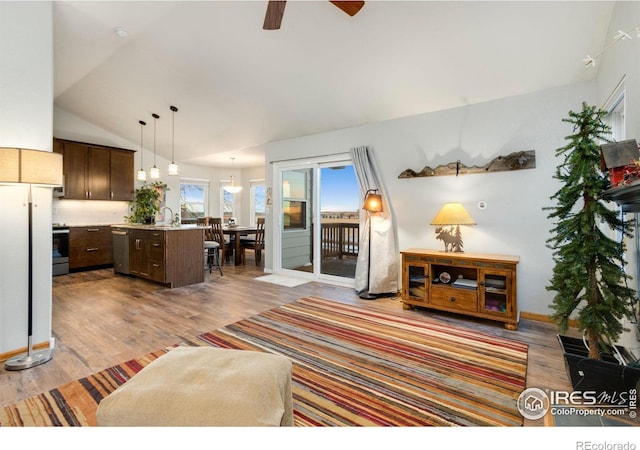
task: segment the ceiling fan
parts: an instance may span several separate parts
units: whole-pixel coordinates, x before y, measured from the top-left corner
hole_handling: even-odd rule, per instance
[[[276,0],[270,0],[268,4],[263,27],[264,30],[276,30],[280,28],[284,12],[286,1]],[[330,2],[350,16],[357,14],[364,5],[365,1],[332,1]]]

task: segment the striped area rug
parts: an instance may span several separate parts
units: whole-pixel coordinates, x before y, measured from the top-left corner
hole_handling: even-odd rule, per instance
[[[307,297],[186,341],[180,345],[205,346],[263,351],[285,355],[293,361],[294,420],[296,426],[522,426],[523,420],[516,407],[516,399],[525,386],[527,348],[524,344],[471,331],[426,321],[418,315],[410,316],[370,307],[365,308],[313,297]],[[0,411],[0,426],[95,426],[95,412],[99,401],[152,361],[171,349],[163,349],[6,407]]]

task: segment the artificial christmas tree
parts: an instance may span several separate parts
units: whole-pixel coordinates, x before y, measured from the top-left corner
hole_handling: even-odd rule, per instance
[[[602,351],[618,340],[623,331],[622,318],[633,318],[633,303],[635,299],[635,291],[627,286],[628,275],[624,271],[624,240],[616,241],[608,237],[599,227],[608,228],[623,237],[632,237],[632,221],[620,218],[618,211],[609,209],[601,196],[609,186],[608,174],[600,170],[601,159],[600,141],[606,140],[610,128],[602,121],[607,112],[583,103],[581,112],[570,111],[565,121],[574,125],[573,134],[566,137],[568,144],[556,151],[556,156],[565,158],[557,168],[554,178],[562,182],[562,187],[551,197],[558,205],[544,209],[552,211],[548,217],[554,219],[553,236],[547,241],[548,247],[552,249],[555,265],[551,282],[547,289],[556,292],[551,308],[555,311],[551,316],[558,324],[561,331],[566,332],[572,312],[579,311],[576,318],[578,328],[587,338],[589,345],[589,359],[600,359]]]

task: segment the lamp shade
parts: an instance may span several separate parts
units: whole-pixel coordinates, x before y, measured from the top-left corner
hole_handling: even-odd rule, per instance
[[[233,193],[238,193],[242,190],[242,186],[236,186],[235,183],[234,177],[232,174],[231,179],[231,184],[223,188],[226,192]]]
[[[363,209],[370,212],[383,212],[382,200],[382,196],[379,194],[377,194],[377,190],[368,190],[364,200]]]
[[[242,191],[242,186],[239,186],[235,185],[235,180],[233,175],[231,175],[230,178],[230,185],[224,186],[224,191],[234,194],[239,192]],[[231,165],[233,169],[233,164],[235,159],[233,156],[231,159]]]
[[[432,219],[431,225],[476,225],[476,223],[469,214],[461,203],[445,203],[433,220]]]
[[[63,169],[62,154],[37,150],[14,148],[0,148],[0,182],[5,183],[22,183],[52,186],[61,186],[63,183]]]

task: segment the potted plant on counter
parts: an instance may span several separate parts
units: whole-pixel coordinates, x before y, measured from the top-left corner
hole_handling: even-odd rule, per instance
[[[632,221],[621,218],[618,211],[607,206],[602,196],[609,186],[608,174],[600,170],[600,141],[605,140],[610,128],[602,120],[607,112],[583,103],[581,112],[571,112],[563,121],[573,124],[573,134],[566,137],[567,145],[556,150],[556,156],[563,158],[553,177],[563,184],[551,198],[556,201],[556,206],[544,208],[551,211],[548,217],[554,220],[553,235],[546,243],[553,251],[554,267],[548,290],[556,293],[551,307],[554,311],[551,316],[558,324],[561,332],[565,333],[574,317],[579,331],[583,333],[584,339],[558,335],[564,352],[568,372],[575,390],[619,391],[634,387],[640,375],[640,369],[624,359],[631,357],[623,348],[613,345],[624,331],[623,320],[633,318],[633,306],[636,299],[635,291],[627,286],[628,275],[624,271],[624,238],[618,242],[608,237],[602,228],[611,230],[623,238],[632,236]]]
[[[167,190],[167,184],[158,181],[148,185],[146,184],[135,190],[134,199],[130,204],[130,215],[125,218],[129,223],[149,224],[154,223],[156,214],[161,210],[162,197],[164,190]]]

